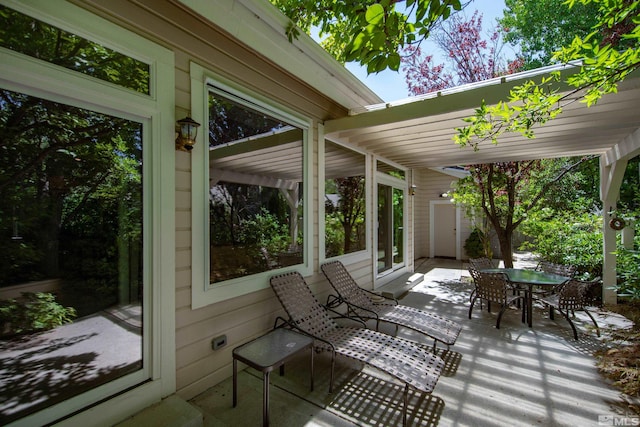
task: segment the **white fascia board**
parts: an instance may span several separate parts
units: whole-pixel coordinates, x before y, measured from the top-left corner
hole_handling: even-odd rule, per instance
[[[445,174],[454,177],[462,179],[470,175],[470,171],[462,169],[453,167],[437,167],[433,168],[428,168],[436,172]]]
[[[377,95],[330,55],[308,35],[301,31],[298,39],[289,42],[285,32],[290,20],[274,6],[266,0],[178,0],[184,5],[235,37],[240,41],[349,110],[362,109],[364,106],[384,102]]]

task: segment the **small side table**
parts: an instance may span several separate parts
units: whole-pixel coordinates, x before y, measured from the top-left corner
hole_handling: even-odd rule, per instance
[[[233,349],[233,407],[237,406],[237,362],[240,361],[255,369],[262,371],[263,375],[263,426],[269,426],[269,378],[270,372],[279,367],[282,376],[285,362],[307,348],[311,350],[311,390],[313,390],[313,366],[314,362],[313,339],[305,335],[286,329],[279,328],[251,341]]]

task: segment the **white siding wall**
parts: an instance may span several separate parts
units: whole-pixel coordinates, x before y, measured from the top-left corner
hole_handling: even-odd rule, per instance
[[[414,237],[415,259],[433,256],[432,249],[430,246],[430,201],[443,201],[439,195],[452,189],[450,185],[458,179],[455,177],[428,169],[414,171],[414,181],[417,186],[414,204],[415,214],[414,223],[415,229]],[[463,245],[470,232],[470,221],[464,215],[463,209],[461,215],[461,225],[459,230],[461,246]],[[467,258],[462,248],[461,255],[463,259]]]

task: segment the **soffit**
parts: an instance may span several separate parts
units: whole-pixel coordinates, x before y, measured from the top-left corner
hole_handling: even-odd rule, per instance
[[[532,76],[532,72],[523,74],[453,89],[447,92],[409,99],[390,104],[369,107],[369,111],[358,112],[346,117],[325,122],[325,133],[327,137],[355,146],[409,168],[429,168],[482,163],[605,154],[640,128],[640,79],[637,73],[619,85],[618,93],[606,95],[596,105],[589,108],[582,102],[576,101],[563,107],[563,112],[555,119],[535,129],[535,139],[529,139],[518,134],[507,134],[501,137],[497,146],[488,142],[482,143],[478,152],[469,147],[460,147],[453,142],[455,128],[465,126],[464,118],[472,115],[483,99],[489,104],[508,99],[509,90]],[[574,71],[566,67],[562,73],[567,74]],[[540,74],[548,72],[549,68],[533,73]]]

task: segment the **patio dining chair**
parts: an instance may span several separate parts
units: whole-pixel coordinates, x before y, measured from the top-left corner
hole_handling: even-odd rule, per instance
[[[535,270],[567,277],[572,277],[576,274],[577,267],[573,265],[567,265],[550,262],[543,260],[538,263]]]
[[[492,260],[487,257],[481,257],[477,258],[470,258],[469,261],[470,267],[471,267],[477,270],[488,269],[493,268],[495,267],[492,261]]]
[[[444,317],[404,305],[398,304],[397,300],[385,298],[367,290],[360,288],[346,268],[340,261],[332,261],[322,265],[321,270],[337,294],[328,296],[327,305],[334,308],[345,303],[347,310],[347,317],[354,317],[363,321],[375,320],[377,332],[380,322],[387,323],[408,328],[432,338],[434,342],[433,347],[435,351],[437,342],[441,342],[448,347],[455,343],[462,329],[461,325]],[[380,297],[383,301],[377,301]]]
[[[404,384],[403,405],[403,425],[406,425],[409,387],[428,394],[433,391],[444,367],[444,361],[439,357],[429,352],[410,341],[364,328],[341,326],[330,316],[328,310],[319,303],[300,273],[295,271],[271,277],[270,284],[282,306],[288,315],[288,319],[278,318],[275,322],[282,321],[290,327],[314,338],[316,350],[330,351],[332,355],[329,392],[333,392],[334,368],[336,355],[346,357],[363,363],[390,375]]]
[[[577,270],[577,267],[573,265],[566,265],[543,260],[542,260],[536,265],[535,271],[540,271],[546,273],[572,278],[575,274]],[[535,298],[545,297],[557,293],[558,288],[548,289],[542,289],[538,287],[534,287],[532,290]]]
[[[584,311],[589,317],[595,325],[598,338],[600,335],[600,329],[595,319],[587,309],[590,302],[590,296],[592,288],[596,288],[600,286],[600,280],[588,281],[581,281],[576,279],[572,279],[560,285],[556,294],[537,299],[549,307],[550,319],[554,321],[554,310],[558,310],[566,319],[569,323],[573,331],[574,339],[578,339],[577,330],[571,318],[578,311]]]
[[[509,306],[522,300],[522,322],[525,323],[525,312],[524,307],[526,307],[525,295],[514,293],[514,288],[505,273],[490,273],[477,271],[476,291],[472,298],[468,316],[471,320],[474,305],[477,299],[485,300],[489,303],[494,302],[502,305],[496,323],[496,329],[500,328],[501,319],[504,313]]]
[[[468,268],[475,286],[477,273],[480,270],[493,268],[495,267],[491,259],[487,257],[480,257],[476,258],[469,258],[469,268]],[[477,288],[474,287],[469,297],[470,301],[472,300]]]

